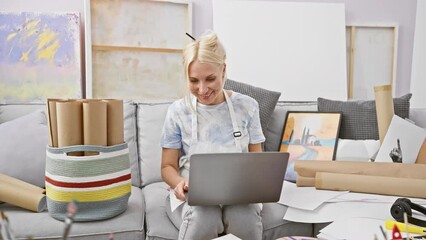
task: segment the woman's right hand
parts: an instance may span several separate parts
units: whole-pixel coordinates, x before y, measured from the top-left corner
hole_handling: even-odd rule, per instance
[[[187,179],[184,179],[178,183],[174,189],[175,195],[179,200],[186,201],[186,192],[188,192],[189,188],[189,184]]]

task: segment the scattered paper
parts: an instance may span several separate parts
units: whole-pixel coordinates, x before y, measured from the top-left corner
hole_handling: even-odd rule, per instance
[[[186,202],[181,200],[176,197],[175,192],[173,189],[170,189],[169,193],[170,195],[170,203],[171,211],[173,212],[182,204]]]
[[[392,217],[389,210],[393,203],[376,203],[354,202],[337,202],[335,203],[325,203],[320,206],[316,209],[312,211],[294,208],[289,207],[287,210],[283,219],[290,221],[308,223],[317,223],[332,222],[342,218],[361,217],[367,217],[379,219],[392,219]]]
[[[217,238],[212,239],[214,240],[241,240],[241,238],[239,238],[232,234],[228,234]]]
[[[320,230],[320,233],[330,237],[330,239],[342,239],[349,240],[370,239],[374,239],[375,234],[379,239],[384,239],[383,233],[381,232],[380,227],[381,225],[388,239],[391,239],[392,231],[385,229],[385,219],[363,218],[343,218],[345,219],[340,219],[330,224],[324,228]],[[401,231],[402,236],[405,237],[406,233]],[[414,234],[409,234],[412,236],[417,236]]]
[[[306,210],[314,210],[322,204],[329,200],[334,198],[340,195],[347,193],[349,191],[336,191],[320,190],[316,190],[315,187],[297,187],[293,182],[284,181],[281,193],[280,199],[277,203],[291,207]]]

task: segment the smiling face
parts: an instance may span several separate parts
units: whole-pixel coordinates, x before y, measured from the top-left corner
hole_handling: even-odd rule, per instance
[[[225,64],[222,65],[210,63],[203,63],[196,60],[189,65],[188,73],[189,85],[189,89],[192,94],[197,98],[199,102],[205,105],[214,105],[225,101],[224,95],[223,93],[224,77],[226,66]]]

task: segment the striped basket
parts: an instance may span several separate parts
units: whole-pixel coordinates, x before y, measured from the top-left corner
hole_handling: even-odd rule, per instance
[[[67,204],[76,199],[78,209],[73,221],[90,221],[106,219],[113,217],[123,212],[127,209],[129,199],[131,192],[131,176],[129,156],[127,143],[106,147],[85,145],[56,148],[52,148],[48,147],[46,153],[46,174],[45,178],[46,186],[47,206],[49,214],[54,218],[63,221],[66,217]],[[99,155],[89,156],[68,156],[67,153],[82,151],[99,152]]]

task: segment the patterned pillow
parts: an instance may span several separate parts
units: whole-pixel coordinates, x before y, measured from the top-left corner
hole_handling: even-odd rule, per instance
[[[262,128],[264,135],[265,135],[273,112],[281,94],[282,93],[268,90],[243,83],[228,79],[227,79],[223,88],[244,94],[249,96],[253,98],[258,102],[259,106],[259,110],[260,120]]]
[[[318,98],[318,111],[323,112],[332,112],[339,111],[343,114],[339,136],[338,138],[359,140],[372,139],[378,140],[379,138],[378,127],[375,104],[375,100],[362,100],[340,101]],[[409,117],[411,93],[409,93],[401,97],[393,99],[394,103],[394,113],[404,119]]]

